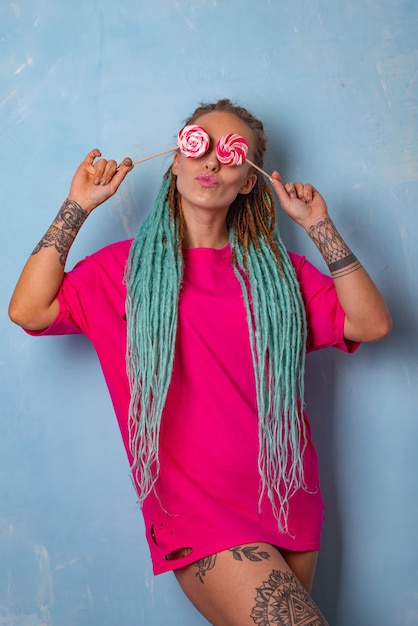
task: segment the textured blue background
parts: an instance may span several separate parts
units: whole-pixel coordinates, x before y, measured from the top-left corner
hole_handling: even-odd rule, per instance
[[[44,233],[66,195],[73,172],[86,152],[97,145],[107,157],[136,159],[169,147],[184,119],[199,101],[225,96],[237,99],[265,121],[270,143],[266,169],[278,168],[286,178],[312,181],[323,193],[340,231],[374,277],[388,301],[396,324],[388,340],[364,347],[353,357],[329,351],[309,357],[306,398],[319,450],[327,516],[314,597],[335,626],[418,625],[417,301],[418,159],[417,125],[418,9],[415,0],[152,0],[97,1],[91,0],[17,0],[0,6],[0,234],[1,415],[0,424],[0,623],[9,626],[165,625],[205,624],[183,597],[170,573],[153,579],[140,515],[112,410],[94,353],[83,337],[31,339],[7,320],[7,303],[23,262]],[[102,245],[134,234],[143,215],[147,213],[170,157],[163,157],[136,167],[117,196],[91,215],[70,253],[69,265]],[[305,254],[323,270],[324,264],[305,234],[279,213],[280,224],[288,247]]]

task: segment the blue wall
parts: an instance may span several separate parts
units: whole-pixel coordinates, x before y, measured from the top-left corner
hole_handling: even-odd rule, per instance
[[[198,101],[225,96],[241,101],[265,121],[271,143],[266,169],[279,168],[285,178],[311,180],[323,193],[343,235],[372,274],[388,300],[396,324],[390,337],[378,344],[365,346],[353,357],[330,351],[309,357],[307,401],[319,450],[327,513],[321,557],[314,595],[332,624],[339,626],[389,626],[418,624],[417,318],[418,147],[417,138],[418,8],[415,0],[152,0],[100,0],[17,0],[0,4],[0,91],[1,296],[0,545],[0,623],[10,626],[179,625],[205,623],[182,596],[171,574],[153,579],[138,506],[109,400],[93,350],[82,337],[31,339],[7,320],[7,303],[24,260],[38,242],[66,196],[73,171],[89,149],[99,146],[105,156],[138,158],[171,146],[176,132]],[[91,216],[70,253],[69,264],[108,242],[134,234],[155,193],[169,159],[163,157],[136,167],[118,195]],[[288,247],[305,254],[324,270],[323,262],[305,234],[280,214],[280,222]]]

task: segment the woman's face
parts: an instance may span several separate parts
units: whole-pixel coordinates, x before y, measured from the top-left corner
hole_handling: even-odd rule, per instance
[[[248,158],[253,161],[254,155],[254,139],[252,131],[241,119],[230,113],[219,111],[214,111],[196,118],[192,123],[203,127],[210,137],[210,143],[208,151],[202,156],[198,158],[189,158],[177,152],[173,162],[172,171],[177,177],[177,187],[182,199],[182,209],[185,215],[190,210],[206,210],[212,212],[222,212],[225,217],[229,207],[239,193],[248,194],[255,185],[257,178],[250,165],[246,163],[238,166],[227,166],[220,163],[217,158],[216,151],[216,145],[219,139],[230,133],[235,133],[245,138],[248,145]]]

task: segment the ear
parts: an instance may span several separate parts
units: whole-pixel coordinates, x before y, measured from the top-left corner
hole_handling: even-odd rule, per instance
[[[173,174],[177,176],[178,175],[179,157],[180,156],[178,152],[176,152],[173,159],[173,163],[171,169]]]
[[[254,173],[248,175],[247,179],[243,186],[240,188],[239,193],[244,194],[249,194],[253,188],[257,181],[257,175]]]

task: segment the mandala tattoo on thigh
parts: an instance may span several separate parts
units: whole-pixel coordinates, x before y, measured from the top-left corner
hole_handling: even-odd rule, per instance
[[[196,576],[200,581],[204,585],[204,578],[207,572],[215,567],[216,559],[217,555],[216,554],[201,559],[192,564],[198,569]]]
[[[261,587],[257,588],[256,604],[251,613],[252,620],[258,626],[327,626],[329,625],[294,574],[277,570],[273,570],[269,577],[268,581],[264,581]]]

